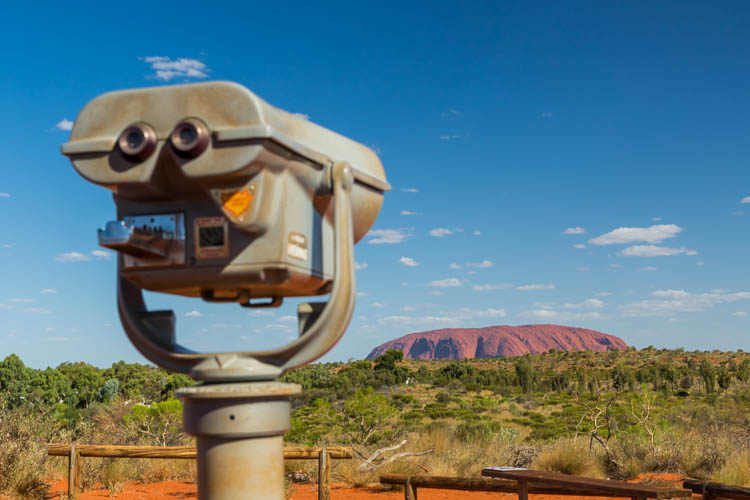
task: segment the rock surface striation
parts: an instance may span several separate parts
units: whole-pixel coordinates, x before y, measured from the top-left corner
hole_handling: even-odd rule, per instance
[[[366,359],[374,359],[390,349],[401,350],[404,354],[404,359],[420,359],[424,360],[439,359],[490,358],[521,356],[530,353],[542,353],[551,349],[563,351],[603,351],[627,349],[627,344],[618,337],[589,329],[548,324],[508,326],[493,326],[481,328],[450,328],[409,334],[385,343],[373,349]]]

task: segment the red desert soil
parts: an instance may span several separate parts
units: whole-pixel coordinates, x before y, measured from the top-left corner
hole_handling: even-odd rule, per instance
[[[405,359],[420,359],[424,360],[439,359],[492,358],[521,356],[530,353],[541,353],[553,349],[560,351],[596,351],[623,350],[628,348],[623,340],[615,336],[589,329],[547,324],[538,325],[506,326],[493,326],[482,328],[450,328],[409,334],[385,343],[373,349],[367,358],[374,359],[390,349],[402,350]]]
[[[132,482],[125,484],[123,489],[115,498],[119,500],[161,500],[196,499],[196,485],[192,483],[171,481],[151,484]],[[332,486],[331,497],[335,500],[401,500],[404,496],[403,491],[382,491],[378,488],[351,488],[338,484]],[[419,489],[420,500],[476,500],[503,499],[508,500],[517,498],[517,494],[456,491],[447,490]],[[291,500],[317,500],[317,484],[294,484]],[[674,474],[649,474],[638,479],[642,481],[649,482],[670,483],[675,486],[681,486],[682,475]],[[81,500],[110,500],[109,490],[86,490],[81,496]],[[67,493],[67,480],[60,480],[53,484],[48,499],[55,500]],[[569,497],[550,495],[532,495],[533,500],[582,500],[584,497]],[[599,497],[586,497],[604,500],[612,500]]]

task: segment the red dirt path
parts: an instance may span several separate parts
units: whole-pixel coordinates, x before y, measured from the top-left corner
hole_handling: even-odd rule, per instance
[[[170,481],[160,483],[144,484],[133,482],[126,483],[121,491],[115,498],[119,500],[168,500],[197,499],[195,483]],[[419,500],[508,500],[518,498],[516,493],[497,493],[426,489],[419,489]],[[401,500],[404,496],[403,491],[383,491],[376,487],[368,488],[352,488],[339,484],[333,484],[331,494],[332,500]],[[293,484],[291,500],[317,500],[317,484]],[[670,483],[675,486],[681,486],[682,477],[677,474],[644,475],[638,480],[646,482]],[[56,500],[67,494],[67,480],[55,481],[50,490],[49,500]],[[109,491],[105,489],[85,491],[81,496],[81,500],[110,500]],[[533,500],[583,500],[584,497],[575,497],[548,495],[533,495]],[[612,500],[599,497],[585,497],[592,500]]]

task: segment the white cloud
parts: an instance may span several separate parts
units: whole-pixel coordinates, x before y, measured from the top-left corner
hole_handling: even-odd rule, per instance
[[[403,256],[399,259],[399,262],[405,266],[410,267],[416,267],[420,265],[419,263],[412,258]]]
[[[582,227],[577,226],[575,227],[566,228],[563,232],[563,234],[570,235],[576,235],[585,234],[586,232],[584,228]]]
[[[402,228],[398,229],[385,229],[371,230],[368,235],[371,239],[366,243],[371,244],[397,244],[405,241],[412,236],[411,230],[406,228]]]
[[[417,193],[420,191],[416,188],[412,188],[401,188],[400,191],[410,193]]]
[[[185,314],[186,317],[200,317],[204,316],[200,312],[196,310],[193,310]]]
[[[658,270],[658,267],[654,266],[647,266],[640,268],[636,271],[639,272],[650,272]]]
[[[507,315],[504,309],[498,309],[488,308],[484,310],[476,311],[476,315],[480,317],[506,317]]]
[[[653,245],[636,245],[624,249],[618,253],[623,256],[651,257],[670,256],[682,254],[690,256],[697,255],[697,251],[689,249],[685,247],[676,248]]]
[[[87,255],[77,252],[68,252],[70,253],[65,253],[58,255],[55,259],[55,261],[62,262],[79,262],[90,261],[91,257]]]
[[[453,109],[448,110],[450,111],[442,112],[441,114],[442,118],[446,118],[449,119],[458,116],[462,115],[461,111]]]
[[[23,312],[32,314],[45,315],[52,314],[53,311],[49,309],[34,307],[27,307],[23,309]]]
[[[431,281],[426,286],[443,288],[450,287],[458,287],[463,286],[463,282],[456,278],[449,278],[447,279]]]
[[[662,217],[652,217],[652,219],[650,219],[654,222],[658,222],[662,220]]]
[[[396,315],[386,316],[378,319],[379,324],[386,325],[390,328],[401,328],[405,329],[420,328],[455,326],[459,326],[464,324],[468,321],[474,320],[478,318],[500,318],[508,316],[504,309],[489,308],[478,310],[467,308],[462,308],[456,311],[446,311],[439,315],[417,315],[413,316],[407,315]]]
[[[743,318],[748,317],[748,313],[743,311],[739,311],[731,313],[732,316],[737,317],[741,317]]]
[[[62,120],[55,125],[55,128],[59,130],[65,131],[69,131],[73,130],[74,122],[67,119],[68,118],[63,118]]]
[[[612,293],[611,292],[603,291],[604,292],[599,292],[595,294],[595,296],[600,297],[607,297],[612,295]]]
[[[476,236],[480,236],[481,234],[482,233],[478,230],[474,230],[473,232],[472,230],[472,235]]]
[[[577,320],[595,320],[606,319],[607,316],[599,312],[594,311],[582,312],[559,311],[548,309],[538,309],[521,312],[520,316],[530,317],[546,321],[563,322]]]
[[[589,240],[589,243],[599,246],[618,244],[627,244],[642,241],[648,243],[660,243],[666,239],[672,238],[685,229],[673,224],[665,225],[654,225],[646,228],[634,227],[621,227],[610,232]]]
[[[747,197],[742,198],[739,203],[742,204],[746,204],[750,203],[750,196],[745,196]]]
[[[0,192],[0,198],[9,198],[12,196],[9,193],[5,192]]]
[[[624,267],[622,265],[617,263],[612,263],[614,264],[610,264],[609,267],[614,268],[620,268]]]
[[[502,283],[498,284],[493,284],[475,285],[471,288],[476,291],[485,291],[502,290],[507,289],[512,287],[512,283]]]
[[[671,316],[683,312],[701,312],[723,303],[730,303],[742,300],[750,300],[750,292],[720,293],[711,292],[694,294],[683,290],[668,289],[670,290],[657,290],[651,293],[654,299],[642,300],[619,306],[623,316],[630,317],[663,316]]]
[[[369,296],[369,293],[361,291],[358,291],[356,294],[357,297],[365,297]]]
[[[15,309],[15,305],[11,305],[0,303],[0,310],[8,310]]]
[[[580,266],[575,269],[578,271],[583,272],[587,272],[591,270],[592,269],[588,266]]]
[[[273,311],[272,311],[265,309],[255,309],[248,312],[249,315],[254,316],[265,317],[269,317],[274,315]]]
[[[57,294],[58,292],[57,290],[49,288],[45,288],[47,289],[43,289],[39,292],[42,294]]]
[[[310,118],[311,117],[307,114],[305,113],[293,113],[293,115],[297,117],[305,120],[309,120]]]
[[[289,322],[296,322],[298,321],[298,317],[293,315],[282,315],[279,319],[280,321]]]
[[[696,264],[698,266],[703,266],[704,264],[704,262],[702,261],[697,261]]]
[[[84,254],[79,252],[74,252],[64,253],[57,256],[55,260],[59,262],[82,262],[91,261],[93,257],[97,259],[105,260],[109,259],[112,255],[112,253],[107,251],[97,249],[92,251],[88,254]]]
[[[233,324],[225,323],[215,323],[211,325],[213,328],[222,329],[230,328],[233,329],[238,329],[242,328],[242,325],[238,323],[231,323]]]
[[[488,260],[484,260],[480,262],[473,262],[466,263],[467,268],[468,267],[481,268],[489,268],[494,266],[494,263]]]
[[[587,299],[580,303],[568,303],[563,305],[564,308],[569,309],[599,309],[604,307],[605,303],[599,299],[591,298]]]
[[[451,230],[446,228],[435,228],[430,231],[430,236],[437,237],[441,237],[454,234],[454,231]]]
[[[416,215],[420,215],[417,212],[408,210],[402,210],[400,213],[400,215],[407,216]]]
[[[573,245],[573,248],[580,249],[585,249],[587,245],[580,243]]]
[[[355,270],[363,270],[368,268],[369,267],[367,263],[360,263],[355,261]]]
[[[374,308],[382,308],[386,305],[380,302],[374,302],[370,305]]]
[[[516,287],[516,290],[523,291],[549,290],[557,288],[554,284],[530,284]]]
[[[140,59],[148,64],[155,72],[153,77],[163,81],[168,81],[176,77],[191,78],[204,78],[208,77],[208,69],[206,64],[198,60],[189,58],[179,58],[173,61],[170,57],[160,56],[141,57]]]
[[[463,266],[457,263],[451,263],[449,267],[449,268],[454,270],[461,269]]]
[[[542,118],[551,118],[553,116],[552,112],[542,112],[541,115]]]
[[[463,135],[459,134],[448,134],[444,135],[440,135],[440,139],[443,140],[457,140],[463,138]]]

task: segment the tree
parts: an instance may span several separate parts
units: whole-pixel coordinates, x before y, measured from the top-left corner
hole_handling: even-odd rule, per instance
[[[750,382],[750,359],[744,359],[739,365],[737,371],[737,375],[736,373],[737,378],[743,382]]]
[[[713,393],[715,389],[716,377],[716,371],[712,363],[707,359],[703,359],[700,364],[700,375],[703,381],[706,393],[709,394]]]
[[[115,397],[116,397],[119,391],[119,381],[116,379],[109,379],[100,387],[98,391],[98,395],[97,399],[101,402],[107,402],[111,401]]]
[[[9,354],[0,364],[0,393],[6,394],[6,405],[10,407],[17,407],[21,405],[30,390],[33,370],[26,367],[21,359],[15,354]]]
[[[525,393],[531,392],[536,386],[540,377],[539,378],[539,373],[531,363],[528,358],[524,356],[515,364],[515,368],[517,383]]]
[[[731,384],[732,377],[730,373],[724,365],[718,370],[717,380],[718,384],[722,391],[728,389]]]
[[[383,432],[391,426],[390,420],[396,414],[396,409],[385,395],[375,392],[371,386],[364,390],[359,390],[349,399],[345,402],[343,414],[344,418],[344,429],[352,443],[367,444],[377,443],[384,437]]]
[[[134,405],[130,413],[124,417],[124,423],[129,427],[135,430],[148,441],[154,442],[160,446],[180,445],[184,436],[181,430],[182,426],[182,406],[179,400],[173,399],[155,403],[148,406],[140,404]]]

